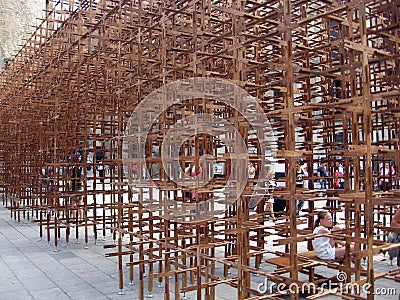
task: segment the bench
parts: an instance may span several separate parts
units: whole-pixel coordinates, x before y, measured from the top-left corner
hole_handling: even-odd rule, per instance
[[[344,259],[344,257],[340,257],[334,260],[327,260],[319,259],[315,251],[309,251],[305,252],[299,253],[298,254],[300,260],[310,259],[314,261],[317,261],[327,263],[325,264],[332,263],[343,263]],[[279,267],[286,267],[290,266],[290,257],[288,256],[279,256],[272,258],[266,259],[266,262],[273,264]]]
[[[309,276],[309,281],[318,284],[330,279],[315,273],[315,264],[310,264],[310,262],[321,262],[326,265],[331,267],[334,265],[342,264],[344,260],[344,256],[334,260],[323,260],[318,258],[315,251],[309,251],[307,252],[303,252],[298,254],[300,263],[299,264],[299,270],[300,272]],[[290,261],[290,256],[278,256],[272,258],[266,259],[266,262],[275,265],[279,268],[285,268],[291,266]]]

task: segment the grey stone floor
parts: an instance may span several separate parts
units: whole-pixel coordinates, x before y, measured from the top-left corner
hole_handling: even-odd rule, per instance
[[[57,253],[51,241],[50,245],[46,240],[39,240],[39,228],[36,223],[24,220],[19,223],[10,218],[9,211],[0,205],[0,300],[59,299],[139,299],[138,292],[138,282],[134,280],[131,286],[128,281],[128,269],[124,266],[124,295],[118,295],[118,266],[116,257],[106,258],[103,245],[113,243],[111,237],[99,240],[95,244],[93,237],[88,244],[71,242],[67,245],[61,237]],[[377,295],[374,299],[400,299],[400,283],[385,279],[381,279],[376,282],[376,288],[385,289],[394,288],[395,295]],[[217,285],[216,294],[218,300],[237,299],[236,290],[226,285]],[[389,260],[382,255],[377,255],[374,263],[376,273],[397,267],[391,266]],[[147,298],[164,299],[164,286],[155,282],[153,292],[145,294]],[[265,277],[252,275],[252,286],[256,287],[265,282]],[[188,293],[180,295],[180,299],[196,299],[196,293]],[[273,271],[274,267],[264,262],[261,266],[262,271]],[[170,278],[171,299],[174,299],[173,291],[174,287],[173,278]],[[322,299],[340,299],[334,296],[327,296]],[[218,266],[216,272],[222,274],[222,267]],[[232,277],[236,275],[234,269],[229,276]],[[322,270],[322,272],[335,272],[332,270]]]

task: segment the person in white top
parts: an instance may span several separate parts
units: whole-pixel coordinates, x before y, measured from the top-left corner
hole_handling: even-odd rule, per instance
[[[305,178],[308,178],[309,174],[308,170],[308,166],[306,164],[303,168],[303,173]],[[309,189],[309,181],[310,180],[306,179],[304,180],[303,181],[303,187],[307,189]]]
[[[318,258],[325,260],[333,260],[339,257],[344,256],[346,248],[344,241],[336,240],[335,238],[326,236],[321,236],[313,239],[312,244]],[[340,226],[337,225],[333,226],[332,217],[330,213],[326,210],[321,210],[318,214],[313,233],[316,234],[329,234],[333,231],[341,230]],[[354,245],[350,245],[350,251],[354,251]]]

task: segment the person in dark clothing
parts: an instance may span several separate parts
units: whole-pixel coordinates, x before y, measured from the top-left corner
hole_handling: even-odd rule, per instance
[[[321,178],[319,180],[321,188],[322,189],[326,189],[327,187],[326,183],[326,179],[325,177],[327,176],[326,163],[321,163],[321,164],[317,169],[317,177]]]
[[[104,175],[105,175],[104,171],[104,167],[101,163],[100,161],[100,163],[97,167],[98,172],[99,176],[99,181],[102,183],[104,183]]]
[[[297,162],[296,165],[296,188],[304,188],[304,171],[302,170],[299,162]],[[298,215],[300,211],[304,205],[305,200],[297,200],[296,203],[296,214]]]
[[[71,170],[70,185],[70,191],[72,192],[71,201],[71,206],[76,208],[78,211],[78,216],[81,220],[83,216],[83,214],[82,209],[78,207],[82,205],[83,205],[82,194],[83,188],[82,175],[82,171],[81,167],[77,166],[73,166]],[[71,218],[76,218],[76,211],[72,210]]]

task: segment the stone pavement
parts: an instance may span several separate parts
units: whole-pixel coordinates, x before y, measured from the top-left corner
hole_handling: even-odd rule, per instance
[[[73,242],[67,245],[61,241],[56,253],[54,247],[43,240],[39,240],[39,229],[38,225],[25,220],[19,223],[11,219],[7,210],[0,206],[0,300],[57,299],[117,299],[121,300],[138,298],[134,285],[124,287],[125,295],[118,295],[117,258],[105,258],[103,247],[104,241],[91,242],[86,250],[84,244],[77,244]]]
[[[36,223],[25,220],[19,223],[10,218],[9,211],[0,205],[0,300],[58,299],[116,299],[120,300],[131,299],[138,299],[138,283],[134,280],[132,285],[128,285],[128,269],[124,266],[124,295],[118,295],[118,266],[116,257],[106,258],[103,245],[113,243],[111,237],[106,237],[105,241],[99,239],[95,244],[93,239],[87,244],[71,242],[67,245],[61,238],[57,253],[52,243],[48,244],[46,240],[39,240],[39,228]],[[376,287],[385,288],[396,288],[396,295],[376,296],[376,299],[399,299],[400,291],[400,284],[386,279],[376,281]],[[216,300],[237,299],[236,290],[226,285],[218,285],[216,291]],[[385,257],[378,255],[375,268],[376,272],[384,271],[388,269],[395,269]],[[146,294],[147,298],[164,299],[164,287],[155,283],[151,294]],[[252,275],[252,286],[256,287],[261,283],[265,283],[265,277]],[[196,293],[186,293],[186,295],[180,295],[182,299],[196,299]],[[265,271],[273,270],[273,266],[263,263],[260,268]],[[173,291],[173,278],[170,278],[170,289]],[[322,299],[340,299],[333,296],[327,296]],[[222,267],[218,266],[216,272],[222,274]],[[233,269],[231,276],[235,276]],[[170,298],[174,299],[173,292]]]

